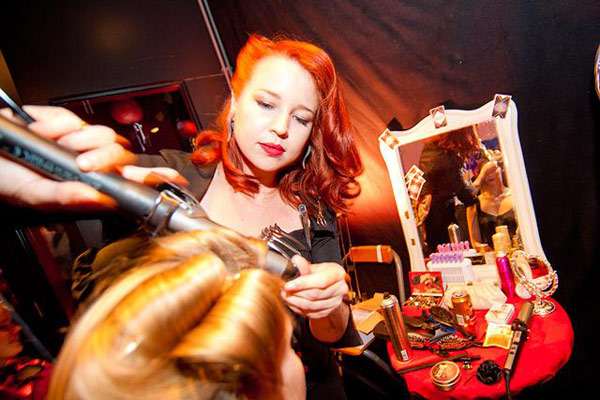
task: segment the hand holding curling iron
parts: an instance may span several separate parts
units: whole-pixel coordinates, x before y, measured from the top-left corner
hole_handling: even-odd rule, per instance
[[[100,132],[104,129],[104,135],[97,133],[95,142],[82,135],[85,124],[70,112],[53,108],[44,111],[50,116],[47,121],[36,122],[28,113],[12,103],[13,109],[29,123],[28,127],[0,116],[0,151],[10,160],[1,159],[7,179],[0,179],[0,197],[14,203],[19,203],[41,208],[81,208],[101,206],[106,207],[117,206],[122,213],[151,228],[156,232],[165,230],[182,231],[211,229],[219,226],[208,219],[201,207],[192,199],[182,198],[171,190],[158,191],[152,188],[126,179],[116,173],[98,172],[94,169],[135,161],[134,156],[119,144],[120,138],[113,131],[103,127],[92,128]],[[278,253],[267,251],[265,269],[288,280],[298,275],[296,268]],[[144,181],[153,170],[128,167],[123,169],[125,178],[135,178]],[[32,132],[36,128],[50,137],[69,144],[71,149]],[[43,177],[64,181],[62,185]],[[87,151],[80,155],[71,148]],[[14,161],[34,171],[29,171],[9,160]],[[11,189],[11,184],[16,178],[15,189]],[[65,135],[60,129],[69,128]],[[27,109],[34,112],[34,108]]]
[[[136,156],[126,149],[128,141],[106,126],[88,125],[71,111],[63,108],[43,106],[24,106],[26,113],[35,120],[28,125],[29,130],[45,138],[53,141],[73,151],[76,166],[83,172],[98,171],[110,171],[118,173],[128,179],[139,182],[148,182],[150,175],[159,175],[166,180],[179,184],[186,184],[185,180],[174,170],[167,168],[141,168],[129,165],[135,162]],[[86,184],[75,181],[56,181],[0,155],[0,199],[13,204],[48,210],[58,210],[62,209],[86,211],[117,207],[115,201]],[[19,119],[15,118],[9,109],[0,109],[0,116],[7,119],[1,123],[5,126],[11,122],[20,123]]]

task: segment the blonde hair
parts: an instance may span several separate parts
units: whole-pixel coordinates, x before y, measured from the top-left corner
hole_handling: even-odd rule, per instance
[[[285,349],[285,321],[288,317],[280,297],[282,281],[261,269],[251,268],[264,265],[266,249],[262,242],[249,240],[229,231],[215,230],[208,232],[180,233],[158,239],[147,246],[125,271],[92,305],[73,328],[60,354],[52,377],[48,399],[161,399],[280,398],[281,377],[279,365]]]

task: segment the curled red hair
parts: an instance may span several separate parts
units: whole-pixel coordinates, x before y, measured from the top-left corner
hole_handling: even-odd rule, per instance
[[[280,173],[279,188],[282,198],[296,208],[301,203],[307,203],[310,214],[315,215],[319,208],[318,202],[325,203],[327,207],[335,212],[347,212],[350,200],[358,196],[361,188],[355,178],[362,172],[363,168],[355,143],[354,134],[341,92],[340,84],[332,60],[324,50],[310,43],[282,38],[273,40],[253,34],[238,54],[236,70],[232,78],[233,95],[238,98],[249,80],[258,61],[268,56],[281,55],[296,61],[312,75],[318,92],[319,104],[314,120],[309,142],[312,147],[312,151],[305,164],[305,168],[299,163],[290,166]],[[231,101],[228,101],[217,119],[218,132],[204,131],[196,139],[197,144],[206,143],[207,137],[215,138],[215,132],[220,138],[220,151],[208,152],[214,156],[207,159],[207,152],[200,148],[192,154],[192,161],[197,165],[221,159],[228,182],[237,190],[250,195],[258,193],[259,185],[255,178],[242,172],[242,156],[233,139],[228,143],[229,114]]]
[[[462,162],[466,162],[473,154],[480,150],[478,137],[472,127],[471,125],[466,127],[460,128],[442,135],[437,140],[437,145],[443,149],[455,153],[460,158]]]

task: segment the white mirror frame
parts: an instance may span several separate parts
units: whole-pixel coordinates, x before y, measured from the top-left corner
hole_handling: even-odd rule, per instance
[[[476,110],[444,110],[447,124],[436,129],[432,115],[425,118],[411,129],[404,131],[391,131],[387,130],[379,137],[380,149],[388,170],[408,250],[412,271],[426,271],[423,252],[411,203],[406,187],[405,176],[399,150],[400,146],[465,127],[491,120],[495,120],[500,145],[502,150],[507,177],[513,200],[513,204],[516,214],[524,249],[528,253],[545,257],[541,244],[532,200],[518,134],[517,113],[516,104],[511,99],[504,118],[498,116],[492,117],[495,99]]]

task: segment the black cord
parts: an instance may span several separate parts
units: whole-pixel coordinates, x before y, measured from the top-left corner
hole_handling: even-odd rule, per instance
[[[504,378],[505,379],[506,391],[507,399],[510,400],[511,400],[510,387],[510,371],[508,370],[503,370]]]
[[[10,107],[14,114],[15,114],[28,124],[36,121],[16,103],[10,96],[0,88],[0,98]]]

